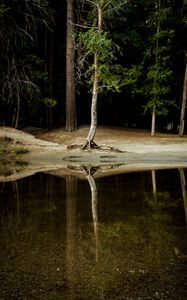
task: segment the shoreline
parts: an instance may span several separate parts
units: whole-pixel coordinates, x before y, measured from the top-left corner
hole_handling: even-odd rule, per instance
[[[66,150],[67,146],[73,143],[77,144],[81,144],[85,137],[85,129],[76,132],[70,133],[65,132],[61,129],[55,130],[44,134],[41,140],[42,134],[40,134],[40,140],[38,137],[22,131],[7,127],[0,127],[0,137],[8,137],[28,148],[29,153],[23,155],[22,159],[29,164],[17,173],[13,170],[9,176],[0,176],[0,182],[12,181],[26,177],[39,172],[45,172],[57,176],[63,177],[67,175],[77,176],[81,179],[85,179],[85,175],[82,171],[84,166],[89,168],[94,167],[98,171],[93,175],[96,177],[107,176],[122,173],[129,172],[164,169],[183,168],[187,168],[187,141],[186,137],[182,138],[174,136],[163,136],[152,138],[145,134],[140,136],[135,131],[131,134],[121,130],[116,129],[100,128],[96,137],[96,141],[99,145],[103,144],[113,146],[123,151],[121,153],[109,151],[94,150],[90,152],[83,150]],[[57,143],[58,135],[67,142],[62,144]],[[46,137],[51,140],[46,141]],[[56,142],[51,142],[52,138]],[[118,131],[120,133],[115,135]]]

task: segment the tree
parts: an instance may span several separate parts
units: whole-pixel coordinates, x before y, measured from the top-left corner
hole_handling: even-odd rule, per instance
[[[174,32],[171,28],[167,26],[168,18],[171,23],[172,17],[172,11],[171,7],[166,7],[162,6],[161,0],[155,0],[155,11],[150,17],[148,21],[149,31],[153,30],[153,34],[150,40],[150,48],[146,54],[149,63],[147,71],[147,79],[145,83],[145,91],[147,95],[151,99],[147,102],[145,110],[149,109],[152,115],[151,130],[151,136],[155,136],[156,124],[156,115],[167,115],[169,106],[174,104],[174,100],[170,99],[171,86],[173,74],[170,63],[171,58],[170,57],[171,45],[173,37]]]
[[[184,133],[185,117],[186,108],[187,94],[187,52],[185,48],[185,69],[184,76],[183,87],[183,91],[181,107],[180,121],[179,130],[179,136],[181,136],[182,137]],[[185,28],[185,32],[186,32],[187,16],[186,9],[187,5],[187,1],[185,0],[183,2],[182,16],[183,14],[183,23]],[[186,39],[185,42],[186,43]],[[185,45],[186,48],[186,44]]]
[[[98,95],[105,91],[119,91],[122,82],[121,77],[116,71],[119,71],[119,65],[115,68],[114,64],[115,56],[115,52],[118,48],[113,42],[108,33],[103,26],[105,17],[113,14],[123,8],[126,1],[122,1],[96,0],[84,0],[90,7],[90,12],[87,17],[86,24],[85,28],[86,28],[85,32],[80,32],[77,39],[77,44],[84,48],[84,52],[78,62],[85,66],[85,60],[88,64],[86,70],[83,75],[86,80],[92,87],[91,116],[91,123],[88,135],[85,143],[82,147],[82,149],[89,149],[93,148],[97,146],[94,141],[97,125],[97,109]]]
[[[49,8],[47,0],[39,1],[40,0],[28,1],[24,0],[24,1],[15,0],[8,3],[5,1],[1,1],[0,8],[0,17],[1,21],[0,38],[1,47],[0,62],[2,67],[1,72],[0,89],[1,87],[1,103],[8,107],[9,114],[12,114],[12,125],[17,128],[18,126],[22,104],[27,98],[27,103],[40,95],[39,83],[43,81],[47,80],[47,75],[44,69],[40,69],[42,63],[44,65],[43,61],[36,55],[32,52],[37,40],[38,29],[38,25],[47,26],[51,21],[52,17],[52,13]],[[37,71],[35,68],[37,65]]]
[[[183,92],[181,108],[180,123],[179,132],[179,136],[181,136],[182,137],[184,133],[185,116],[186,107],[187,97],[187,52],[186,54],[186,64],[184,78],[183,88]]]
[[[75,50],[73,37],[74,27],[74,21],[73,4],[73,0],[67,0],[67,26],[66,47],[66,131],[73,131],[77,129],[76,105],[75,102],[75,83],[74,70]]]
[[[95,146],[94,139],[96,131],[97,123],[97,103],[99,84],[99,52],[96,47],[94,50],[94,62],[93,67],[94,71],[93,80],[92,102],[91,103],[91,124],[90,128],[86,141],[85,146],[84,144],[83,149],[88,147],[90,149],[92,144],[93,145]],[[102,29],[103,15],[102,9],[103,1],[100,1],[100,3],[96,3],[97,9],[97,33],[98,37],[100,37],[102,33]]]

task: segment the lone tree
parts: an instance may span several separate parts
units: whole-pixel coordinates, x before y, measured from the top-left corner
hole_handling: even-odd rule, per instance
[[[115,53],[118,48],[118,46],[114,44],[108,32],[104,28],[103,24],[106,16],[111,16],[110,17],[124,8],[127,0],[122,1],[116,0],[117,1],[103,0],[85,0],[85,4],[89,5],[90,11],[87,16],[86,25],[84,26],[84,31],[79,32],[76,37],[77,44],[77,48],[84,48],[83,54],[79,57],[78,66],[79,71],[83,67],[84,71],[82,75],[91,86],[92,95],[91,106],[91,123],[88,135],[85,142],[81,148],[90,150],[98,147],[94,141],[97,125],[97,109],[98,95],[107,91],[118,91],[122,84],[122,75],[119,74],[119,66],[114,66]]]

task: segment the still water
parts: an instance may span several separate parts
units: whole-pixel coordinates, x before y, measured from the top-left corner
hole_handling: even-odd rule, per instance
[[[185,182],[186,170],[173,169],[121,174],[97,179],[90,175],[84,180],[71,176],[62,178],[43,173],[19,180],[15,182],[0,183],[0,299],[6,300],[19,299],[30,300],[97,299],[120,299],[137,300],[156,299],[183,300],[187,299],[187,229],[186,225],[187,201]]]

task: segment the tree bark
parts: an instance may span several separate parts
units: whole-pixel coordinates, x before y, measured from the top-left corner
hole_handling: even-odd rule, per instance
[[[94,57],[94,74],[93,91],[92,97],[91,112],[91,122],[90,129],[88,134],[87,139],[86,139],[89,144],[93,141],[95,136],[97,125],[97,108],[98,90],[99,83],[98,60],[98,52],[95,52]]]
[[[75,50],[74,43],[72,35],[74,31],[74,21],[73,4],[73,0],[67,0],[67,26],[66,47],[66,131],[73,131],[77,129],[77,117],[76,113],[75,92],[75,87],[74,66]]]
[[[184,77],[183,90],[183,94],[181,108],[180,123],[179,132],[179,136],[182,137],[184,133],[185,116],[186,107],[187,95],[187,51],[186,54],[186,65]]]
[[[160,24],[159,15],[158,18],[156,26],[157,26],[156,31],[157,37],[156,37],[155,54],[155,69],[156,69],[154,81],[154,90],[156,90],[157,86],[158,67],[158,59],[159,41],[159,37],[158,37],[160,30]],[[152,112],[152,117],[151,132],[151,136],[153,137],[155,136],[156,122],[156,96],[154,91],[154,102]],[[161,6],[161,1],[159,0],[157,1],[156,2],[155,7],[156,11],[156,15],[158,15],[160,13],[159,10]]]
[[[93,88],[92,96],[91,113],[91,123],[88,135],[86,139],[86,142],[84,146],[83,144],[83,149],[87,148],[91,149],[91,145],[94,144],[94,140],[97,126],[97,104],[98,98],[99,78],[99,55],[97,50],[95,50],[94,57],[94,69]],[[102,8],[98,3],[97,7],[98,23],[98,35],[101,33],[102,29]]]
[[[156,109],[155,104],[152,111],[152,119],[151,132],[151,136],[154,137],[155,135],[156,121]]]

